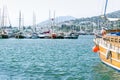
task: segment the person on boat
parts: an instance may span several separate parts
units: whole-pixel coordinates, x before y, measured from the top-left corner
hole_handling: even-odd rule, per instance
[[[106,30],[103,26],[101,32],[102,36],[105,36],[106,34]]]

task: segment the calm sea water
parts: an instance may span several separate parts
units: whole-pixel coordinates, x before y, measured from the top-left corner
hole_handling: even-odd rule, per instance
[[[107,66],[102,63],[101,62],[97,54],[92,52],[92,50],[91,50],[94,44],[93,41],[93,36],[90,36],[86,35],[84,36],[80,36],[79,39],[61,39],[63,40],[57,39],[1,39],[0,42],[0,80],[119,80],[120,78],[120,72],[118,72]]]

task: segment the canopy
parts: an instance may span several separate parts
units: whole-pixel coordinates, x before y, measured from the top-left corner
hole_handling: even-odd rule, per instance
[[[119,21],[120,19],[120,18],[107,18],[107,20],[112,21]]]

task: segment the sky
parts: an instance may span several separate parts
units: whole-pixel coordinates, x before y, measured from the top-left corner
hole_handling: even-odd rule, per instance
[[[105,0],[0,0],[0,12],[2,12],[3,6],[7,6],[6,13],[6,14],[10,16],[9,17],[10,21],[13,26],[18,26],[19,17],[19,13],[21,10],[22,16],[22,21],[23,21],[25,26],[32,25],[33,23],[33,12],[35,13],[36,17],[36,23],[39,23],[48,19],[49,19],[49,11],[51,11],[51,17],[53,17],[54,13],[55,10],[55,15],[56,17],[61,16],[72,16],[78,18],[88,17],[97,16],[103,14],[105,2]],[[107,13],[115,11],[120,10],[120,0],[108,0]]]

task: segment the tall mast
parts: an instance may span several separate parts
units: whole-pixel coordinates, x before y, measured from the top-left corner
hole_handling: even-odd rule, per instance
[[[11,26],[11,23],[8,10],[7,6],[5,6],[5,11],[6,9],[5,14],[5,23],[6,21],[5,25],[7,26]]]
[[[49,19],[51,23],[51,11],[49,9]]]
[[[54,22],[53,26],[55,26],[55,10],[54,13],[54,21],[53,24]]]
[[[19,13],[19,31],[21,27],[21,10]]]
[[[3,29],[4,25],[4,21],[5,23],[4,18],[5,17],[4,13],[5,15],[4,8],[3,6],[2,18],[2,21],[1,26]]]
[[[106,16],[106,12],[108,0],[106,0],[104,12],[104,16]]]
[[[52,29],[51,17],[51,11],[49,9],[49,20],[48,18],[49,22],[49,25],[47,26],[51,26],[50,29],[51,27]]]
[[[55,21],[55,11],[53,12],[52,21],[52,32],[54,33]]]
[[[24,15],[22,13],[22,25],[24,28]]]
[[[108,22],[106,14],[107,4],[108,4],[108,0],[106,0],[104,12],[104,18],[105,22],[104,20],[105,24],[104,22],[105,26],[109,27],[108,26],[107,22],[108,24]]]
[[[34,10],[33,13],[33,31],[36,32],[36,16]]]
[[[53,34],[54,30],[53,31],[55,24],[55,10],[53,13],[51,18],[51,11],[49,9],[49,21],[51,26],[52,32]]]
[[[0,29],[1,27],[1,21],[2,23],[1,19],[2,21],[1,17],[2,19],[1,14],[1,7],[0,10]]]

